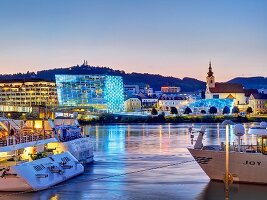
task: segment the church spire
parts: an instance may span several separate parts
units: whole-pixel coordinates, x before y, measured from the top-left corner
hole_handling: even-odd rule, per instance
[[[211,60],[209,63],[209,72],[207,73],[208,75],[208,77],[214,76],[213,75],[211,64]]]
[[[211,60],[209,63],[209,70],[207,74],[208,76],[206,78],[207,83],[207,87],[212,88],[216,87],[215,86],[215,78],[213,74],[211,63]]]

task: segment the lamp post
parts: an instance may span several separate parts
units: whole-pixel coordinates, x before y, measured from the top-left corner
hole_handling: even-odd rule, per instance
[[[230,125],[234,125],[234,123],[230,120],[224,120],[222,123],[222,125],[226,125],[226,152],[225,169],[225,176],[224,180],[225,186],[225,199],[228,200],[229,200],[229,174],[230,176],[229,169],[229,137],[230,129]]]

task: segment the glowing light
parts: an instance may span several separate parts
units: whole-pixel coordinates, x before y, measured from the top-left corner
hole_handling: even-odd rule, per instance
[[[208,111],[209,108],[213,106],[215,106],[218,110],[218,111],[222,112],[223,108],[226,106],[230,108],[231,111],[232,109],[234,104],[234,100],[232,99],[200,99],[202,100],[198,100],[189,104],[188,103],[188,107],[195,109],[202,110],[202,109]]]
[[[4,159],[8,156],[7,152],[0,152],[0,159],[4,158]]]
[[[60,106],[77,106],[88,107],[92,109],[92,111],[105,110],[108,112],[119,112],[123,111],[124,98],[123,91],[123,84],[122,77],[118,76],[98,75],[56,75],[57,92]]]
[[[34,123],[34,128],[37,129],[41,129],[43,126],[43,122],[40,120],[36,120]]]
[[[122,77],[116,76],[106,76],[104,92],[104,98],[106,101],[107,107],[109,112],[119,112],[123,111],[124,105],[123,85]]]

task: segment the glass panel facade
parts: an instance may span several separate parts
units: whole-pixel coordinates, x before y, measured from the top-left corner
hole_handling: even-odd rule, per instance
[[[96,110],[105,110],[108,112],[122,112],[124,103],[123,86],[123,82],[122,77],[117,76],[99,75],[56,75],[56,80],[58,99],[60,106],[69,106],[90,107]]]

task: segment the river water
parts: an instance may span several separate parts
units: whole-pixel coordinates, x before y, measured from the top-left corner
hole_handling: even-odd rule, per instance
[[[204,140],[204,144],[220,144],[225,138],[225,131],[224,127],[218,124],[169,124],[145,125],[135,124],[133,125],[116,125],[88,126],[84,127],[85,132],[90,135],[94,144],[95,154],[95,162],[87,166],[84,174],[80,176],[58,185],[52,189],[39,192],[27,193],[0,193],[0,199],[17,199],[22,200],[35,199],[45,200],[74,199],[72,200],[85,199],[92,199],[96,200],[107,199],[125,199],[129,200],[150,199],[160,200],[169,199],[217,199],[225,199],[224,194],[224,187],[223,183],[210,181],[189,153],[186,148],[191,146],[190,134],[188,132],[188,127],[192,125],[196,131],[203,125],[207,126],[207,131]],[[230,191],[230,199],[266,199],[267,193],[267,186],[252,185],[244,184],[232,184]],[[247,143],[250,143],[256,139],[246,134],[242,140]],[[230,138],[231,142],[237,141],[231,130]],[[246,130],[251,124],[245,124]]]

